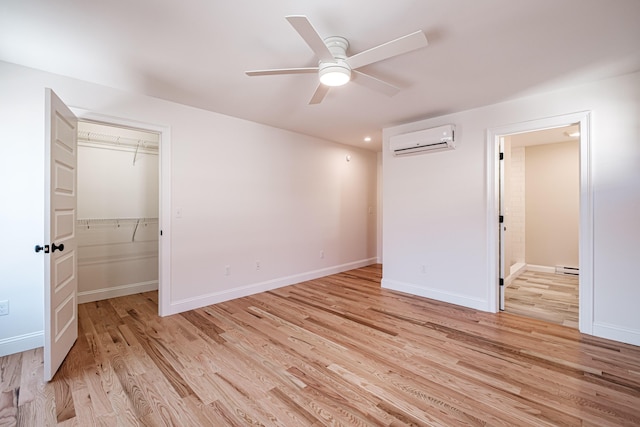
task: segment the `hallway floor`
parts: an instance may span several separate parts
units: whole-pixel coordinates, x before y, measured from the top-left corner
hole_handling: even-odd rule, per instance
[[[517,278],[506,288],[505,297],[505,312],[526,316],[578,329],[578,289],[579,277],[571,275],[546,273],[530,271],[526,271]]]

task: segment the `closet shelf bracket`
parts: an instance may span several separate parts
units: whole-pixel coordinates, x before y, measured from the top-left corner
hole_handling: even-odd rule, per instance
[[[133,162],[134,167],[136,162],[138,152],[140,145],[141,141],[138,141],[134,155]]]

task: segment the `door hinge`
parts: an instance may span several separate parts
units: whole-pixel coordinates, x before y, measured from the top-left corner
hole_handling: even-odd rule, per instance
[[[501,215],[499,217],[499,223],[503,223],[504,221],[504,217],[505,216]]]
[[[505,153],[501,152],[499,154],[499,160],[504,160],[504,154]]]
[[[161,229],[160,231],[160,236],[164,235],[163,234],[163,232]]]
[[[504,280],[505,279],[501,278],[499,280],[499,286],[503,287],[504,285]]]

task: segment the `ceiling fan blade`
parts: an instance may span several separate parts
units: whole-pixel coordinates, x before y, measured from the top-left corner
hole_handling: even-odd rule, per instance
[[[286,18],[288,21],[300,35],[320,60],[325,61],[335,61],[335,59],[321,37],[312,25],[306,16],[287,16]]]
[[[427,46],[428,42],[425,34],[420,30],[410,34],[380,45],[349,57],[346,61],[351,68],[355,69],[377,62],[399,55]]]
[[[328,92],[330,87],[322,84],[319,84],[310,101],[309,100],[309,105],[317,104],[321,103],[324,98]]]
[[[308,67],[306,68],[290,68],[280,69],[258,70],[246,71],[245,73],[249,76],[279,75],[292,74],[299,74],[318,73],[318,67]]]
[[[373,90],[384,94],[391,97],[398,93],[401,89],[393,85],[370,75],[354,70],[351,71],[355,74],[354,82]]]

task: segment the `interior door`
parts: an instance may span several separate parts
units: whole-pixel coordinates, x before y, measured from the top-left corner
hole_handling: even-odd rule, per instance
[[[44,371],[45,381],[50,381],[53,377],[78,337],[77,298],[77,246],[75,232],[77,201],[77,118],[50,88],[45,91],[46,104],[45,125],[46,144],[45,171],[45,263],[45,314]]]
[[[499,310],[504,312],[505,306],[505,252],[505,248],[506,228],[504,220],[505,212],[505,182],[504,149],[504,137],[500,137],[499,140],[499,208],[499,218],[498,222],[499,230],[499,302]]]

